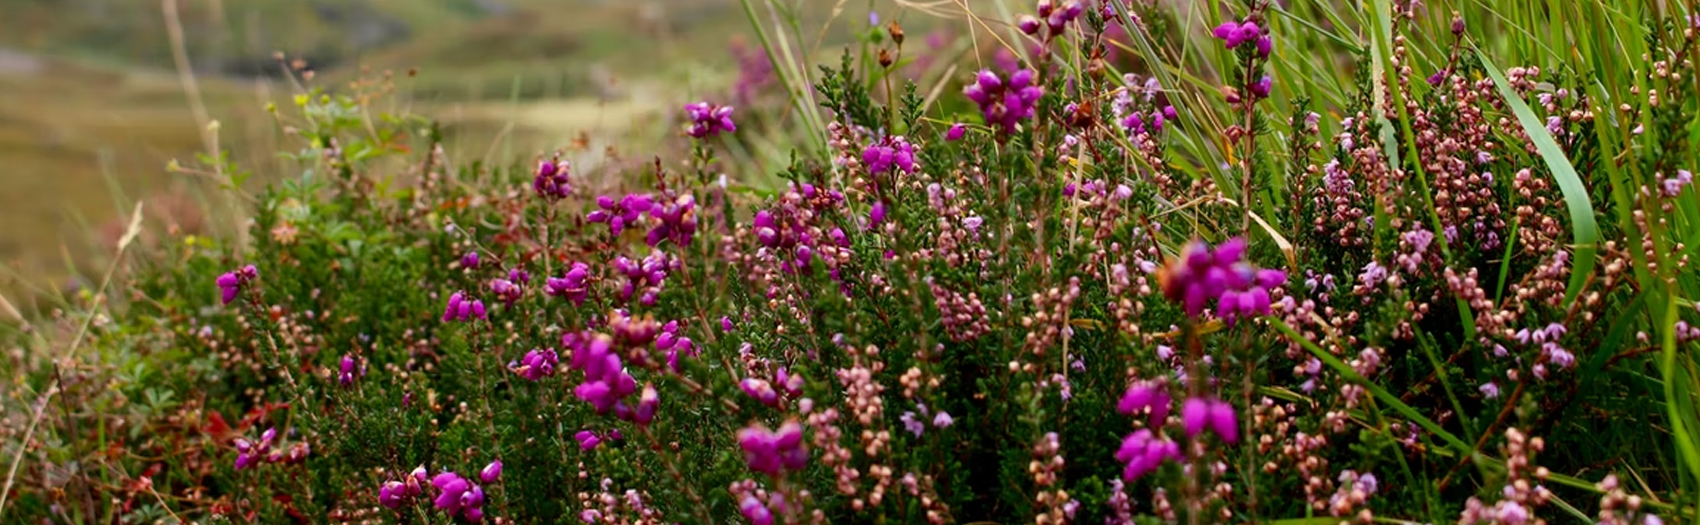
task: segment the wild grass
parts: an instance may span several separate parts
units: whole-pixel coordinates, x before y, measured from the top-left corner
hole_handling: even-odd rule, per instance
[[[10,385],[0,442],[11,461],[0,519],[304,521],[866,522],[1347,523],[1685,523],[1700,520],[1700,371],[1696,366],[1700,189],[1677,180],[1700,165],[1700,18],[1678,3],[1315,1],[1093,3],[1045,48],[1018,27],[1032,2],[903,2],[871,28],[853,0],[817,13],[803,2],[740,0],[739,8],[778,79],[768,105],[737,109],[738,131],[686,140],[671,104],[596,105],[595,113],[659,121],[654,157],[616,159],[581,143],[563,148],[577,194],[549,193],[559,158],[549,152],[516,167],[501,150],[548,151],[505,138],[516,124],[596,120],[588,105],[522,105],[523,80],[507,83],[508,101],[470,111],[509,119],[482,150],[454,151],[431,121],[345,93],[301,92],[279,111],[288,176],[254,194],[252,238],[187,239],[112,263],[122,277],[6,328]],[[1045,93],[1016,128],[989,124],[996,109],[956,94],[1015,84],[997,52],[1021,58]],[[1284,270],[1283,279],[1228,287],[1265,296],[1210,312],[1188,311],[1192,284],[1252,267]],[[1250,44],[1228,49],[1211,28],[1249,13],[1275,47],[1265,58]],[[910,17],[931,19],[958,32],[957,43],[923,51]],[[412,475],[415,465],[483,487],[476,501]],[[858,39],[841,54],[817,43],[835,26]],[[802,445],[762,435],[796,422]],[[259,441],[281,454],[246,466]],[[1124,39],[1101,38],[1111,20],[1130,30]],[[474,479],[494,459],[505,474]],[[939,64],[907,70],[925,52]]]

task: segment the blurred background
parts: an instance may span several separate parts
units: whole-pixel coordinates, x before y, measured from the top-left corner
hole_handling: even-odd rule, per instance
[[[0,289],[26,296],[51,295],[79,287],[90,262],[113,244],[136,201],[145,203],[151,229],[194,234],[209,227],[201,211],[216,194],[213,182],[188,170],[169,170],[175,161],[189,167],[209,148],[205,122],[217,121],[216,144],[236,166],[255,172],[249,190],[291,173],[277,152],[290,143],[266,104],[288,105],[303,81],[337,93],[368,92],[379,110],[423,115],[441,123],[450,155],[461,162],[507,163],[573,144],[599,152],[611,144],[644,159],[677,135],[672,126],[680,103],[713,96],[744,104],[764,90],[784,93],[759,71],[768,66],[739,0],[0,0],[0,250]],[[801,33],[819,32],[820,52],[840,53],[833,44],[854,36],[874,2],[796,2],[809,24]]]

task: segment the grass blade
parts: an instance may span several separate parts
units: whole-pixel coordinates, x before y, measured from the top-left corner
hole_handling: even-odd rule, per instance
[[[1563,194],[1570,215],[1575,253],[1574,264],[1563,303],[1567,308],[1575,299],[1596,263],[1595,255],[1599,235],[1592,205],[1586,188],[1564,152],[1545,128],[1544,123],[1512,89],[1502,71],[1497,68],[1486,54],[1476,48],[1475,52],[1487,74],[1493,79],[1506,103],[1512,110],[1556,180]]]

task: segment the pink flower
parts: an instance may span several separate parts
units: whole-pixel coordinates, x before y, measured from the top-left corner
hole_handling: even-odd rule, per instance
[[[1237,443],[1238,437],[1237,415],[1231,404],[1212,398],[1190,398],[1183,405],[1183,426],[1188,439],[1195,438],[1206,429],[1214,432],[1226,442],[1231,444]]]
[[[697,138],[704,138],[716,135],[722,132],[735,132],[737,128],[731,117],[733,107],[713,105],[705,101],[686,105],[685,110],[691,121],[686,130],[687,135]]]

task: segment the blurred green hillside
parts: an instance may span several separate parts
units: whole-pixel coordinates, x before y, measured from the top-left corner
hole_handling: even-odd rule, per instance
[[[300,60],[313,72],[313,85],[335,90],[361,78],[380,79],[392,71],[396,109],[428,115],[445,123],[451,155],[511,161],[588,137],[594,150],[618,137],[622,151],[640,150],[667,137],[667,107],[723,89],[735,74],[728,46],[735,35],[747,33],[748,23],[737,0],[176,0],[186,51],[210,118],[219,122],[219,142],[237,164],[257,169],[256,186],[286,166],[274,157],[282,127],[263,110],[267,102],[286,103],[295,89],[276,53]],[[62,290],[112,243],[121,227],[117,222],[138,201],[146,201],[154,229],[204,230],[208,219],[199,215],[211,194],[208,180],[165,171],[172,159],[189,162],[204,149],[200,130],[178,77],[162,0],[0,0],[0,113],[0,176],[9,189],[0,195],[0,292],[31,296]],[[827,11],[833,2],[803,2],[804,9]]]

